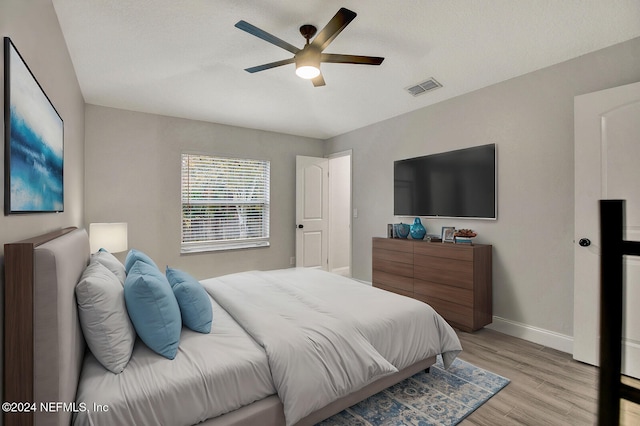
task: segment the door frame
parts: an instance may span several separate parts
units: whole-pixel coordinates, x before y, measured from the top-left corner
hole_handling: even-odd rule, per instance
[[[346,218],[348,219],[348,242],[349,246],[348,255],[348,271],[347,276],[351,277],[353,268],[352,268],[353,234],[353,193],[352,189],[353,169],[353,149],[342,151],[330,154],[326,157],[329,161],[329,169],[331,172],[331,162],[333,159],[347,157],[349,158],[349,169],[348,186],[348,206]],[[329,237],[329,259],[328,270],[331,271],[333,270],[331,251],[334,243],[332,240],[332,230],[334,227],[335,218],[333,218],[331,205],[332,186],[337,181],[329,174],[329,186],[330,190],[329,197],[329,229],[328,233]],[[341,182],[343,185],[345,182]]]
[[[599,298],[600,292],[599,279],[587,279],[582,277],[600,277],[599,253],[600,245],[600,233],[597,212],[588,217],[580,216],[580,212],[587,210],[598,212],[597,200],[609,198],[606,176],[606,163],[602,161],[604,155],[602,141],[594,144],[593,135],[602,134],[603,118],[608,114],[637,102],[640,82],[577,96],[574,99],[574,132],[575,136],[574,145],[574,186],[575,190],[574,217],[574,324],[573,359],[599,366],[599,350],[600,340],[599,329],[600,311]],[[628,362],[625,373],[632,375],[638,375],[636,362],[632,361],[631,352],[627,352]],[[634,350],[640,353],[640,346],[625,338],[625,348]],[[580,238],[590,238],[591,246],[579,247]],[[584,255],[592,255],[592,261],[585,262]]]
[[[353,152],[351,149],[343,151],[330,154],[323,157],[311,157],[321,159],[326,159],[328,163],[328,170],[332,169],[330,165],[332,161],[338,158],[349,157],[349,168],[348,181],[342,183],[342,186],[348,186],[348,206],[346,219],[348,220],[348,242],[349,246],[348,255],[348,272],[346,275],[351,276],[353,268],[352,264],[353,254],[353,222],[352,217],[353,207],[353,187],[352,183],[353,177]],[[326,269],[330,271],[333,269],[331,258],[331,245],[336,243],[331,239],[331,230],[333,226],[332,219],[331,208],[332,199],[330,190],[332,183],[335,183],[335,176],[333,179],[329,173],[327,189],[328,194],[327,198],[328,210],[329,211],[327,225],[327,258]],[[298,267],[302,264],[299,257],[300,249],[298,246],[300,242],[298,226],[300,221],[298,199],[300,194],[296,188],[296,221],[295,258],[295,262],[291,262]],[[298,176],[297,159],[296,162],[296,182],[298,182]],[[304,155],[301,157],[310,157]]]

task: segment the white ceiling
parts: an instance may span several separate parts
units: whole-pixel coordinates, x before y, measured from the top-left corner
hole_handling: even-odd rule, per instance
[[[368,1],[300,0],[249,1],[241,0],[52,0],[76,71],[86,103],[325,139],[627,40],[640,36],[640,0],[372,0]],[[381,66],[321,64],[326,86],[316,87],[296,76],[294,64],[250,74],[244,68],[288,58],[293,54],[233,27],[242,19],[302,49],[304,42],[298,26],[309,23],[322,28],[342,6],[359,14],[324,52],[386,57]],[[444,87],[414,98],[403,89],[431,77],[439,81]]]

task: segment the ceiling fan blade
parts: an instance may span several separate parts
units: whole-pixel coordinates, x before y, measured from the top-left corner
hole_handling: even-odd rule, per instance
[[[345,8],[341,8],[329,22],[316,36],[311,44],[316,47],[322,52],[335,38],[357,15],[356,13]]]
[[[384,58],[382,57],[362,56],[354,55],[332,54],[326,54],[322,53],[321,56],[321,62],[334,63],[364,64],[371,65],[379,65],[383,62]]]
[[[262,39],[266,41],[290,52],[294,54],[298,53],[300,49],[277,37],[272,35],[249,23],[243,20],[241,20],[235,24],[235,28],[236,27],[250,34]]]
[[[273,68],[284,65],[290,64],[295,62],[295,58],[289,58],[291,59],[287,59],[279,61],[269,63],[261,65],[248,68],[244,70],[250,73],[253,73]]]
[[[318,76],[312,79],[312,84],[313,82],[314,87],[324,86],[325,85],[325,81],[322,74],[319,74]]]

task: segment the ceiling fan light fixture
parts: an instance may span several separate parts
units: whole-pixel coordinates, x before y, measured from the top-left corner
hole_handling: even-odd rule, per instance
[[[312,79],[316,77],[320,74],[320,71],[318,67],[311,65],[296,65],[296,74],[300,77],[304,79]]]
[[[295,56],[296,74],[303,79],[312,79],[320,75],[320,51],[306,44],[305,48],[298,52]]]

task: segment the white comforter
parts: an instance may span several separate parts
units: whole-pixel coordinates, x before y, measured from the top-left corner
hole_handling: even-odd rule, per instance
[[[461,349],[460,343],[450,326],[429,306],[421,302],[380,290],[334,274],[312,269],[287,269],[277,271],[240,273],[202,281],[208,292],[265,349],[276,389],[283,403],[287,424],[292,425],[312,412],[347,394],[356,391],[379,378],[426,358],[441,354],[447,367]]]
[[[214,318],[211,334],[202,334],[183,328],[180,340],[179,351],[175,359],[170,360],[156,354],[140,341],[136,342],[131,360],[122,373],[114,374],[102,367],[91,353],[87,352],[82,370],[76,402],[85,404],[86,410],[81,410],[74,415],[73,426],[104,426],[125,425],[148,426],[182,426],[193,425],[209,418],[218,416],[267,397],[275,393],[265,352],[215,301],[211,300]]]

